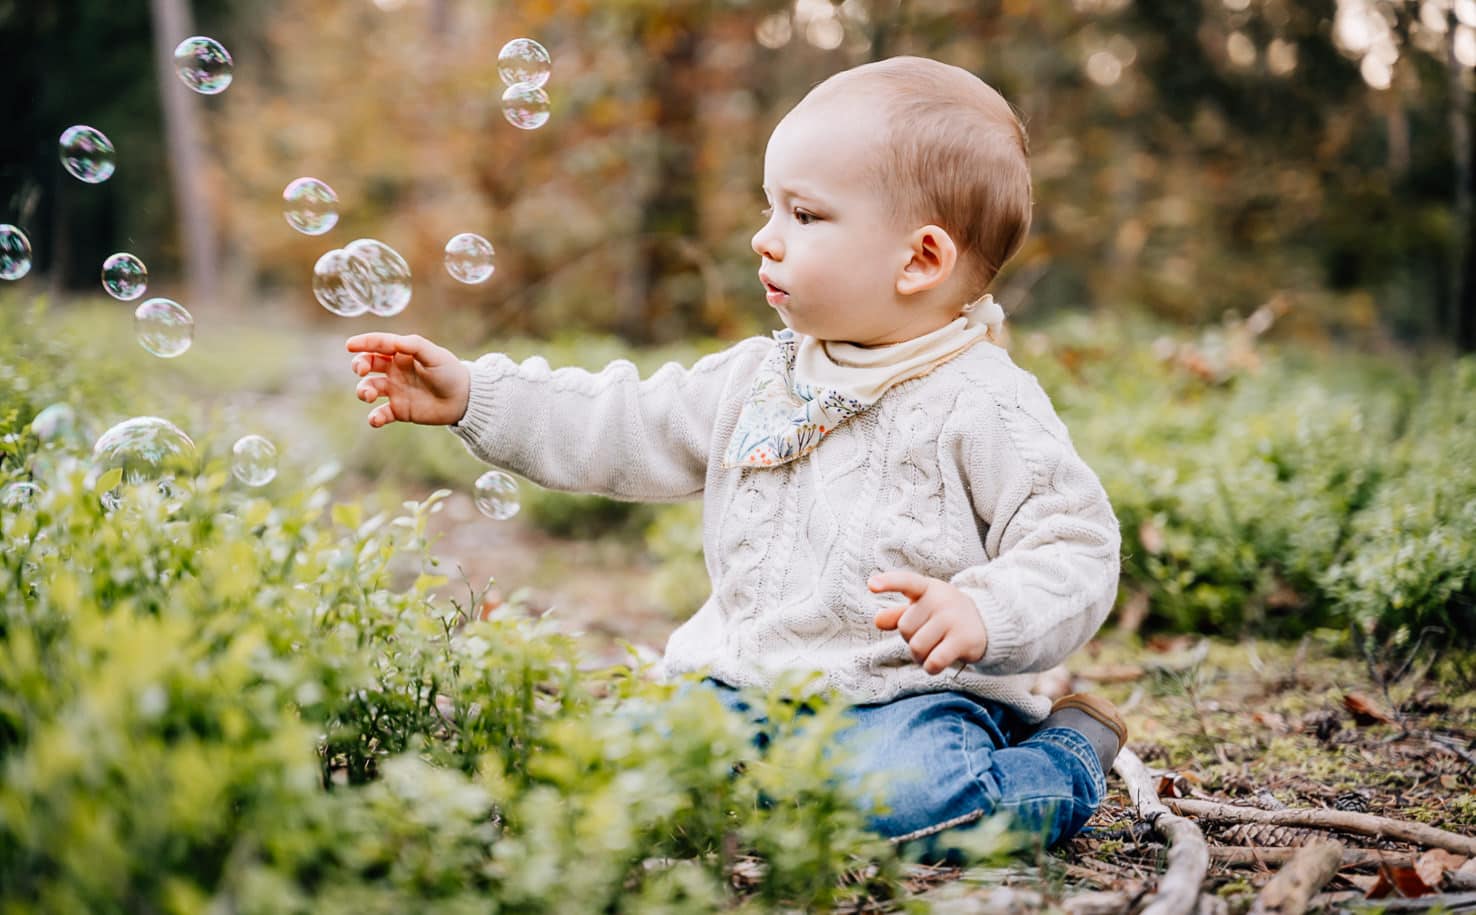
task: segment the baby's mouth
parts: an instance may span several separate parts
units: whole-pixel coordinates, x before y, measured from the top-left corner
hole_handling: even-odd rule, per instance
[[[779,305],[786,301],[789,297],[787,291],[771,282],[766,277],[760,277],[766,292],[766,298],[769,304],[774,305]]]

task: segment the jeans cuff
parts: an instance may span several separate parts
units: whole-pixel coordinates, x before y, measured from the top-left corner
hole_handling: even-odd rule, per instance
[[[1092,807],[1099,806],[1106,793],[1106,780],[1104,771],[1090,742],[1085,736],[1075,729],[1063,727],[1051,727],[1032,734],[1028,741],[1049,743],[1067,751],[1079,761],[1088,773],[1096,793]]]

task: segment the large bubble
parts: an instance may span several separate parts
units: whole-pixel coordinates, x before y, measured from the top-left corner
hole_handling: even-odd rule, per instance
[[[475,502],[478,509],[485,515],[495,520],[507,520],[516,515],[521,508],[518,485],[515,479],[505,472],[494,470],[483,474],[475,483]]]
[[[195,36],[186,39],[178,44],[174,51],[174,65],[179,78],[192,90],[200,94],[213,95],[224,91],[230,84],[233,78],[233,62],[231,56],[217,40],[202,36]]]
[[[114,147],[105,135],[94,128],[83,125],[74,125],[63,132],[59,141],[61,162],[69,174],[86,183],[96,184],[107,180],[114,173],[116,164]]]
[[[120,251],[108,257],[102,267],[102,285],[109,295],[121,301],[130,301],[142,295],[147,287],[148,274],[146,266],[139,258],[132,254]]]
[[[267,439],[259,435],[252,434],[241,437],[233,446],[231,470],[234,476],[243,483],[249,486],[257,487],[265,485],[275,478],[277,471],[277,452],[275,446]]]
[[[190,313],[178,303],[166,298],[152,298],[141,304],[135,311],[135,330],[139,343],[152,354],[165,358],[177,357],[189,349],[193,341],[194,322]]]
[[[499,75],[507,86],[525,84],[536,88],[545,85],[551,73],[551,60],[548,52],[539,42],[526,38],[516,38],[505,44],[499,53],[498,62]]]
[[[359,315],[368,311],[373,293],[374,280],[368,264],[359,256],[342,249],[333,249],[320,257],[314,268],[313,289],[315,297],[324,308],[337,315],[348,317]]]
[[[495,270],[493,247],[489,241],[481,236],[473,233],[462,233],[453,237],[447,244],[445,250],[445,265],[448,273],[458,281],[467,284],[478,284],[488,279]]]
[[[541,127],[548,121],[550,114],[550,101],[548,95],[542,88],[527,84],[517,84],[508,88],[501,97],[501,105],[506,120],[512,125],[521,129],[530,130]]]
[[[313,236],[324,234],[335,226],[339,217],[337,210],[338,199],[332,188],[321,180],[310,177],[299,177],[288,184],[283,192],[284,214],[287,221],[296,231]]]
[[[187,491],[190,481],[197,469],[197,455],[193,441],[173,423],[154,416],[140,416],[123,421],[106,431],[94,444],[89,483],[101,496],[105,505],[111,509],[121,505],[126,487],[153,487],[159,494],[171,499]]]
[[[405,309],[412,297],[411,272],[408,264],[396,250],[384,242],[368,238],[351,241],[343,250],[347,253],[357,257],[366,265],[371,282],[368,305],[371,312],[382,317],[389,317],[399,313]]]
[[[29,240],[22,230],[12,224],[0,224],[0,279],[9,280],[18,280],[28,273],[32,265],[32,253]]]

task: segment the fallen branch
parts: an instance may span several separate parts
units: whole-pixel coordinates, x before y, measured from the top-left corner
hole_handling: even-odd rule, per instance
[[[1262,889],[1250,910],[1250,915],[1302,915],[1306,910],[1310,899],[1336,874],[1341,861],[1343,846],[1337,841],[1319,841],[1301,848],[1275,876]]]
[[[1476,857],[1476,839],[1423,824],[1368,814],[1328,809],[1292,809],[1281,811],[1271,811],[1207,801],[1173,798],[1166,803],[1179,813],[1223,822],[1246,823],[1263,823],[1331,829],[1378,838],[1390,838]]]
[[[1201,885],[1208,871],[1207,845],[1199,828],[1191,821],[1174,813],[1158,798],[1152,778],[1138,756],[1128,748],[1122,747],[1112,768],[1126,784],[1131,798],[1143,820],[1147,822],[1168,842],[1167,865],[1160,879],[1155,893],[1140,915],[1187,915],[1194,911],[1199,901]]]
[[[1301,848],[1270,846],[1265,847],[1209,846],[1209,857],[1216,862],[1232,866],[1265,865],[1280,865],[1290,861]],[[1375,849],[1345,848],[1342,853],[1340,867],[1349,868],[1385,866],[1412,866],[1413,860],[1408,853],[1390,852]]]
[[[1437,909],[1447,913],[1476,911],[1476,893],[1455,893],[1453,894],[1435,894],[1411,898],[1402,898],[1390,897],[1366,901],[1367,904],[1345,903],[1349,911],[1355,912],[1368,911],[1391,912],[1423,912]]]

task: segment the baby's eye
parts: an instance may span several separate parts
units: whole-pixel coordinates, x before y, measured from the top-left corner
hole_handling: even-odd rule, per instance
[[[794,212],[794,216],[797,222],[802,225],[808,225],[818,220],[819,217],[805,211],[797,209]]]

